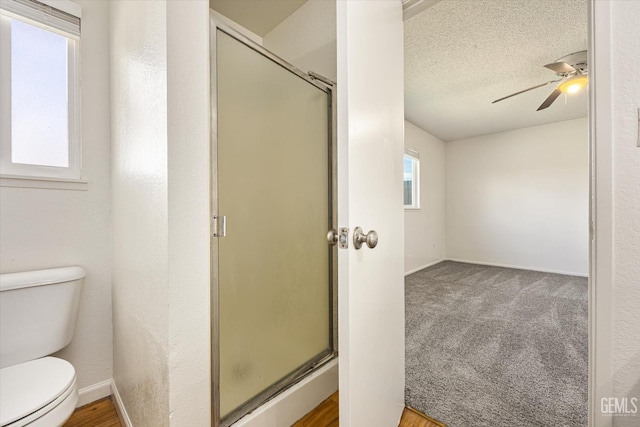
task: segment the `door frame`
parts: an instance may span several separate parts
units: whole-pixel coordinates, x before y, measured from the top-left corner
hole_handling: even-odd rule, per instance
[[[611,42],[611,6],[610,1],[589,0],[588,5],[588,53],[590,86],[588,119],[589,125],[590,198],[589,203],[590,218],[589,309],[589,350],[588,363],[589,389],[588,418],[590,427],[611,427],[614,417],[602,415],[598,409],[602,398],[613,397],[612,376],[612,347],[611,332],[613,325],[612,301],[613,297],[613,169],[612,125],[611,62],[610,52]]]
[[[329,257],[329,277],[331,282],[329,287],[330,309],[330,348],[312,359],[232,412],[223,420],[220,415],[220,393],[219,290],[219,242],[214,218],[219,215],[218,196],[218,181],[217,92],[217,57],[215,53],[218,29],[224,33],[326,93],[328,97],[328,127],[329,195],[328,199],[330,204],[328,229],[337,229],[338,206],[337,189],[337,138],[336,83],[316,74],[311,75],[300,70],[235,29],[218,19],[210,8],[209,19],[210,93],[210,181],[211,185],[210,206],[211,232],[210,240],[211,290],[210,312],[211,324],[211,414],[213,427],[227,427],[235,423],[245,415],[256,409],[338,357],[338,245],[328,245]]]

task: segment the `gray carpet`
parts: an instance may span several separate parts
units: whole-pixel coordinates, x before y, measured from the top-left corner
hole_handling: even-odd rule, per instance
[[[406,277],[405,281],[406,303],[406,404],[452,427],[587,427],[587,365],[588,361],[587,282],[586,278],[445,261]]]

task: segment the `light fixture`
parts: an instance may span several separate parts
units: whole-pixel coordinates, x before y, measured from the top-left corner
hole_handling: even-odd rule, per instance
[[[577,92],[587,86],[588,82],[588,77],[585,75],[579,74],[570,78],[563,82],[558,85],[557,89],[564,93],[568,94],[572,94]]]

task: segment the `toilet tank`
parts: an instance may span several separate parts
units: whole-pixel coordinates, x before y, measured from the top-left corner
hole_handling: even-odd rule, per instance
[[[75,266],[0,275],[0,368],[35,359],[51,354],[65,347],[70,343],[74,333],[82,283],[86,273],[82,267]]]

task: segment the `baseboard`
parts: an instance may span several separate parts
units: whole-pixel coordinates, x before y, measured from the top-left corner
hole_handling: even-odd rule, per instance
[[[404,276],[407,276],[414,273],[419,271],[437,264],[446,260],[447,259],[442,258],[442,259],[437,260],[427,264],[405,272]]]
[[[133,426],[124,406],[123,402],[119,393],[116,386],[115,381],[111,381],[111,389],[113,402],[123,427],[133,427]]]
[[[287,425],[292,425],[331,395],[338,389],[338,360],[334,359],[300,382],[234,423],[232,427],[275,427]]]
[[[110,379],[90,386],[84,387],[78,390],[78,401],[75,407],[80,407],[88,404],[111,395],[112,384],[112,380]]]
[[[588,274],[572,272],[544,269],[511,265],[504,264],[483,262],[476,261],[452,258],[448,258],[445,260],[450,261],[464,263],[490,266],[523,270],[535,271],[549,273],[564,275],[583,277],[588,277]]]

